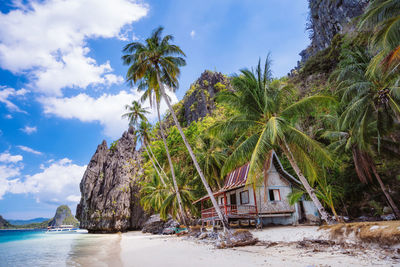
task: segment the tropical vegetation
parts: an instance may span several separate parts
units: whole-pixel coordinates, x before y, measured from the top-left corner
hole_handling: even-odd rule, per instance
[[[171,106],[169,95],[177,89],[180,70],[186,63],[184,53],[179,46],[172,44],[174,38],[170,35],[163,36],[163,28],[157,28],[145,42],[133,42],[123,48],[123,62],[129,66],[126,77],[127,82],[143,93],[141,101],[149,101],[156,109],[159,121],[152,126],[146,119],[147,110],[134,101],[125,115],[135,127],[142,146],[145,163],[145,170],[142,182],[141,203],[146,211],[160,213],[163,218],[171,216],[185,224],[199,216],[199,206],[192,204],[194,200],[208,194],[225,229],[229,226],[212,193],[222,188],[226,174],[245,163],[250,162],[248,183],[253,185],[259,183],[264,165],[274,152],[278,154],[286,170],[301,181],[301,185],[288,197],[292,204],[304,197],[312,200],[326,224],[342,221],[344,216],[354,217],[366,214],[375,216],[382,215],[387,208],[399,219],[400,179],[400,71],[400,24],[400,1],[376,0],[370,3],[365,12],[358,20],[357,31],[335,36],[330,46],[303,65],[298,74],[280,78],[272,77],[270,55],[253,68],[245,68],[226,78],[227,83],[200,80],[193,84],[181,102]],[[190,123],[185,122],[185,105],[190,101],[190,112],[195,112],[202,104],[193,100],[192,96],[198,94],[204,100],[213,102],[212,113]],[[159,106],[164,100],[170,110],[162,119]],[[212,97],[208,91],[211,86],[217,95]]]

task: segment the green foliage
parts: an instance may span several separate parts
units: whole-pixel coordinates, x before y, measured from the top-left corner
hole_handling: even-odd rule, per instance
[[[115,152],[117,148],[118,142],[118,140],[116,140],[112,142],[109,149],[111,152]]]
[[[330,73],[335,67],[339,60],[339,56],[341,51],[341,46],[343,42],[343,35],[337,34],[333,38],[329,47],[316,53],[315,55],[310,57],[300,71],[300,76],[305,77],[317,73]]]
[[[288,201],[290,205],[294,205],[300,201],[305,193],[303,190],[296,189],[292,189],[294,190],[288,195]]]
[[[368,202],[369,206],[373,209],[374,213],[374,215],[383,215],[383,206],[381,204],[374,200],[372,200]]]
[[[217,82],[214,86],[214,88],[218,91],[222,91],[226,90],[226,85],[222,84],[221,82]]]
[[[380,192],[378,183],[373,179],[375,171],[381,175],[396,203],[398,203],[400,188],[400,164],[398,152],[400,109],[399,72],[386,66],[381,56],[377,62],[377,56],[384,52],[386,56],[396,50],[389,43],[395,36],[377,41],[382,35],[376,32],[400,29],[384,27],[391,18],[391,10],[386,9],[386,13],[378,10],[376,16],[370,12],[362,26],[363,30],[335,36],[329,47],[309,59],[300,71],[298,79],[306,87],[302,93],[293,80],[288,78],[274,79],[271,74],[268,60],[263,69],[260,62],[253,71],[246,69],[230,78],[234,88],[227,88],[228,82],[219,82],[213,85],[217,93],[214,113],[197,122],[186,125],[183,101],[173,106],[179,121],[185,126],[184,132],[212,189],[217,191],[222,185],[226,173],[247,162],[251,162],[250,181],[257,181],[261,170],[272,149],[278,153],[285,169],[293,174],[294,170],[287,157],[287,143],[297,164],[308,180],[321,203],[335,213],[352,216],[381,214],[386,201],[384,195]],[[166,116],[166,140],[173,162],[180,164],[177,172],[181,193],[187,199],[196,199],[206,194],[177,128],[173,125],[171,116]],[[169,180],[165,188],[155,177],[152,164],[145,162],[145,178],[143,182],[143,205],[147,211],[162,212],[163,217],[168,215],[177,216],[177,206],[175,193]],[[171,173],[163,143],[159,138],[159,129],[156,125],[149,142],[155,157],[167,172]],[[204,87],[210,86],[208,81],[198,79],[185,94],[184,102],[192,95],[196,98],[205,96],[207,101],[214,101]],[[291,205],[307,195],[301,187],[296,189],[288,196]],[[198,216],[198,211],[185,199],[185,212]],[[190,106],[191,112],[197,109],[197,101]],[[370,33],[377,33],[372,42]],[[373,1],[384,5],[381,0]],[[374,72],[370,67],[374,63]],[[330,75],[329,83],[325,80]]]

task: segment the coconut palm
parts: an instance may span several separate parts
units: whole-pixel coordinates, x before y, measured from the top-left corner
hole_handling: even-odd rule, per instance
[[[153,167],[157,173],[163,185],[166,186],[166,184],[164,178],[167,178],[167,176],[163,169],[160,165],[157,159],[153,153],[150,144],[150,138],[149,133],[151,128],[151,124],[146,121],[141,121],[141,122],[138,127],[138,130],[136,130],[136,133],[142,142],[143,147],[145,148],[146,152],[150,159],[152,163]],[[161,169],[162,175],[160,172]]]
[[[196,207],[191,203],[195,200],[194,195],[191,177],[186,172],[181,166],[177,166],[175,170],[179,192],[181,197],[183,206],[185,211],[189,211],[192,214],[196,214]],[[175,218],[179,215],[175,212],[179,209],[179,206],[176,192],[173,190],[167,190],[165,198],[160,208],[160,217],[166,220],[169,214]],[[170,188],[173,189],[173,182],[169,179]]]
[[[377,119],[377,134],[382,137],[393,125],[395,117],[400,118],[400,88],[395,80],[399,77],[393,73],[388,73],[378,72],[374,75],[366,75],[369,63],[372,57],[371,53],[362,48],[355,48],[352,50],[344,50],[341,61],[330,79],[334,81],[337,85],[337,92],[341,99],[342,106],[347,106],[341,116],[341,123],[346,128],[353,125],[365,132],[371,117]]]
[[[373,145],[378,144],[377,152],[381,151],[379,145],[383,142],[382,138],[390,132],[396,124],[395,120],[400,118],[400,89],[395,81],[397,76],[392,73],[375,72],[375,75],[366,75],[369,63],[372,57],[371,53],[361,48],[357,48],[351,51],[346,49],[343,53],[342,59],[338,66],[337,70],[333,73],[331,79],[336,83],[338,88],[337,92],[341,100],[341,106],[343,110],[337,122],[336,132],[328,133],[330,137],[336,137],[337,141],[333,144],[340,149],[344,146],[346,150],[351,150],[357,173],[360,180],[365,183],[372,180],[372,174],[375,176],[379,184],[396,216],[400,217],[400,212],[388,193],[378,173],[373,158],[374,152]]]
[[[227,144],[218,138],[213,137],[206,135],[202,135],[197,139],[196,155],[199,160],[199,163],[205,175],[208,182],[213,188],[214,190],[221,189],[223,185],[223,181],[221,173],[222,168],[227,157]]]
[[[136,134],[142,142],[142,146],[143,145],[152,162],[154,168],[160,177],[161,181],[165,185],[164,180],[154,162],[156,159],[152,153],[150,154],[148,150],[148,146],[149,140],[148,133],[150,126],[147,122],[146,114],[149,113],[145,107],[144,109],[138,101],[132,101],[132,105],[126,105],[125,108],[130,111],[122,115],[123,118],[129,118],[129,124],[133,126],[138,127],[138,130],[136,130]],[[161,167],[159,168],[163,171]],[[139,124],[140,119],[141,123]],[[150,151],[151,149],[149,145]]]
[[[183,57],[185,55],[179,47],[170,43],[173,39],[173,35],[162,36],[163,27],[159,27],[153,33],[150,38],[146,39],[145,43],[135,42],[129,44],[122,50],[125,54],[123,57],[124,64],[130,65],[126,78],[130,83],[135,83],[145,78],[149,80],[149,85],[157,84],[160,90],[161,95],[167,104],[176,125],[179,131],[202,181],[221,221],[224,229],[228,228],[227,220],[221,211],[198,163],[194,153],[183,132],[182,128],[179,123],[166,93],[165,87],[175,90],[178,86],[178,79],[180,72],[180,67],[185,65],[186,63]],[[178,204],[182,215],[184,214],[182,202],[174,175],[172,175],[175,191],[177,195]],[[171,172],[174,172],[171,159],[167,152],[168,159],[170,163]]]
[[[264,165],[272,155],[271,150],[282,151],[290,163],[308,194],[321,214],[322,219],[328,223],[333,222],[326,211],[303,173],[305,173],[312,182],[318,179],[318,167],[330,164],[331,160],[328,154],[319,144],[293,125],[296,118],[303,114],[309,114],[316,104],[328,104],[332,102],[333,98],[318,95],[305,98],[291,105],[290,97],[291,88],[284,83],[273,79],[270,69],[270,60],[268,55],[263,70],[260,60],[255,70],[242,69],[239,75],[235,75],[232,80],[235,92],[223,92],[217,98],[221,103],[229,106],[238,112],[238,114],[214,127],[213,132],[219,131],[223,133],[234,132],[247,136],[247,139],[240,143],[226,161],[222,172],[226,173],[250,160],[248,183],[254,185],[261,176]]]
[[[132,105],[127,105],[126,104],[125,109],[130,111],[122,115],[122,118],[128,118],[129,122],[129,124],[136,127],[138,124],[140,120],[145,121],[147,121],[146,114],[148,114],[149,113],[146,108],[143,108],[139,102],[134,100],[133,102],[132,100]]]
[[[142,182],[141,190],[140,191],[141,196],[140,201],[141,205],[145,211],[150,212],[160,212],[161,207],[163,203],[167,196],[167,190],[165,186],[160,182],[160,176],[154,173],[149,177],[151,177],[149,181]]]
[[[186,224],[182,203],[178,190],[174,169],[174,168],[166,140],[163,126],[161,120],[159,107],[160,103],[157,92],[158,90],[160,81],[168,82],[169,78],[164,75],[160,78],[161,75],[158,69],[154,67],[150,59],[157,59],[158,55],[154,57],[150,54],[155,52],[154,41],[161,35],[162,29],[161,27],[154,31],[152,36],[146,40],[146,46],[139,42],[133,42],[125,46],[123,50],[125,54],[122,58],[125,65],[130,65],[125,79],[132,84],[139,82],[139,87],[140,89],[146,86],[150,90],[154,90],[157,104],[157,111],[160,128],[160,132],[162,137],[169,164],[172,177],[174,182],[174,186],[177,196],[179,207],[184,224]],[[180,51],[180,47],[170,47],[171,51],[168,51],[171,55]],[[164,65],[170,65],[174,57],[169,57],[163,61]],[[147,91],[149,98],[152,104],[151,91]],[[164,48],[168,44],[163,44]],[[146,96],[145,92],[144,96]]]
[[[394,71],[398,71],[398,67],[400,63],[400,0],[375,0],[370,2],[365,12],[362,16],[359,25],[360,29],[365,29],[374,31],[371,40],[371,46],[380,52],[375,57],[370,66],[372,71],[374,72],[379,63],[383,64],[386,71],[391,65]]]
[[[326,131],[322,136],[331,140],[331,144],[328,146],[336,153],[342,155],[347,152],[351,153],[357,175],[359,179],[362,183],[369,183],[373,181],[373,177],[375,177],[379,185],[396,217],[400,219],[400,213],[398,208],[391,197],[378,172],[373,157],[376,150],[376,138],[372,137],[376,135],[376,122],[372,120],[371,121],[366,129],[367,133],[361,133],[360,129],[356,126],[340,125],[340,121],[338,118],[336,123],[337,130]],[[380,145],[386,151],[394,155],[396,153],[389,147],[392,145],[390,141],[386,140],[381,140]],[[346,126],[351,128],[345,128]],[[385,145],[389,143],[389,146]]]

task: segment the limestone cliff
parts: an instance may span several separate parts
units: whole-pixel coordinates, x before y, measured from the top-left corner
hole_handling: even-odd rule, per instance
[[[53,226],[68,225],[72,225],[77,226],[80,224],[72,214],[70,208],[66,205],[62,205],[57,208],[57,209],[54,217],[49,221],[48,226]]]
[[[4,228],[8,228],[12,225],[0,215],[0,229]]]
[[[139,189],[138,182],[142,174],[140,151],[136,151],[136,139],[132,127],[128,131],[123,133],[122,137],[108,148],[106,141],[99,145],[86,170],[80,184],[81,200],[77,207],[76,216],[81,223],[80,227],[89,230],[89,232],[114,232],[140,228],[146,219],[146,217],[139,203],[138,195]]]
[[[174,106],[178,119],[182,126],[188,126],[191,122],[196,121],[212,113],[215,108],[215,95],[222,90],[231,89],[231,86],[228,77],[219,72],[213,72],[206,69],[200,76],[190,87],[181,101]],[[166,127],[167,128],[174,124],[171,116],[168,116],[165,121]]]
[[[310,32],[311,44],[299,54],[302,56],[302,63],[304,63],[309,57],[326,48],[330,45],[331,41],[336,34],[351,30],[352,26],[348,23],[354,18],[362,14],[369,0],[309,0],[309,21],[307,27]]]

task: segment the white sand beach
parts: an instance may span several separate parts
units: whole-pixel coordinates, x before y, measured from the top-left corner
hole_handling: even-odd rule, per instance
[[[304,239],[322,239],[327,236],[324,232],[318,231],[318,227],[310,226],[299,226],[297,227],[274,227],[258,231],[254,229],[253,234],[262,241],[259,245],[229,249],[217,249],[212,245],[202,241],[184,237],[151,235],[138,232],[130,232],[121,234],[120,245],[120,260],[116,260],[118,252],[114,242],[113,251],[108,251],[111,259],[103,262],[105,266],[131,266],[135,267],[172,266],[177,267],[184,266],[197,267],[220,266],[239,267],[248,266],[342,266],[400,266],[400,262],[395,255],[386,253],[383,249],[377,249],[354,247],[350,245],[346,248],[325,244],[306,245],[298,242]],[[97,261],[94,265],[99,266]]]

